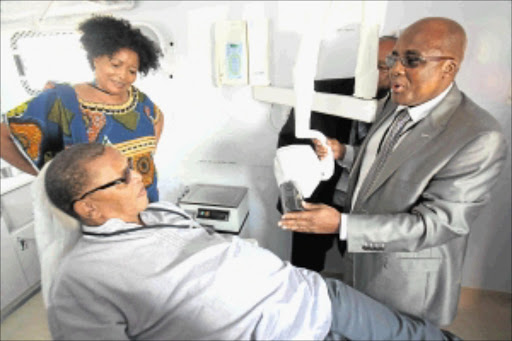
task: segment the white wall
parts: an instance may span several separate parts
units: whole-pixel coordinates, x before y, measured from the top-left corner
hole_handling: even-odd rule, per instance
[[[241,235],[258,239],[261,245],[268,248],[284,259],[290,259],[291,234],[276,227],[280,216],[275,208],[278,194],[272,169],[272,163],[279,130],[286,119],[289,108],[260,103],[252,99],[250,87],[215,87],[213,80],[213,24],[218,20],[238,20],[263,15],[270,19],[271,50],[270,67],[272,86],[292,87],[292,71],[308,4],[284,1],[280,2],[186,2],[138,1],[135,10],[114,13],[130,20],[147,20],[163,31],[169,41],[174,41],[175,69],[172,79],[162,73],[150,75],[136,84],[160,106],[165,116],[165,127],[156,157],[163,198],[174,198],[173,191],[194,182],[218,183],[249,186],[250,218]],[[426,16],[445,16],[457,20],[466,28],[469,39],[467,56],[458,78],[458,86],[500,121],[510,142],[510,78],[511,68],[510,59],[511,2],[411,2],[391,1],[388,5],[386,21],[382,34],[388,34]],[[503,172],[493,193],[493,201],[484,211],[475,223],[468,249],[463,285],[488,289],[511,292],[511,243],[510,154],[507,169]],[[353,74],[358,35],[357,27],[353,27],[324,42],[320,51],[317,78],[347,77]],[[338,271],[336,251],[329,252],[327,271]],[[4,87],[9,84],[4,76],[4,58],[2,55],[2,111],[6,102],[17,98],[4,98]],[[295,9],[295,13],[290,15],[290,9]]]

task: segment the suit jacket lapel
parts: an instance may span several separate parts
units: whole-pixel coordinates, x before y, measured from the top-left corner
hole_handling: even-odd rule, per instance
[[[462,96],[455,84],[443,101],[433,109],[431,113],[416,125],[403,139],[393,152],[389,156],[384,165],[382,170],[376,179],[373,185],[362,200],[365,200],[387,180],[401,165],[404,162],[416,153],[443,131],[446,124],[461,101]]]
[[[375,132],[386,120],[389,116],[393,114],[397,106],[391,100],[391,96],[389,95],[384,101],[384,103],[382,107],[377,110],[382,112],[377,116],[377,120],[372,125],[369,130],[367,135],[364,139],[357,154],[350,172],[349,181],[347,192],[349,195],[347,199],[347,203],[352,203],[352,196],[358,181],[359,173],[365,151],[367,147],[368,142]]]

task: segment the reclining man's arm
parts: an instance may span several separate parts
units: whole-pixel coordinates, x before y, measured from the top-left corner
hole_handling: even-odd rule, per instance
[[[129,327],[122,313],[116,307],[109,304],[109,302],[94,294],[93,290],[80,290],[79,293],[81,297],[77,297],[76,292],[69,291],[60,295],[58,301],[54,301],[48,307],[48,322],[53,340],[128,340],[133,339],[128,335]],[[79,287],[79,283],[75,283],[75,287]],[[60,290],[67,290],[65,287]]]

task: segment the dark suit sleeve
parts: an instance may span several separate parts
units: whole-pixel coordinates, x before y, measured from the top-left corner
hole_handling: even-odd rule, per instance
[[[308,144],[312,145],[309,139],[298,139],[295,135],[295,116],[294,109],[292,108],[288,117],[288,119],[282,128],[280,133],[278,137],[278,143],[277,147],[279,148],[285,146],[293,144]]]

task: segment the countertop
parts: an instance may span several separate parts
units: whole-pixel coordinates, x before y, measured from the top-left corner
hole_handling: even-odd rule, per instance
[[[3,195],[15,189],[32,182],[35,178],[34,176],[24,173],[12,177],[0,179],[1,183],[0,184],[1,191],[1,195]]]

